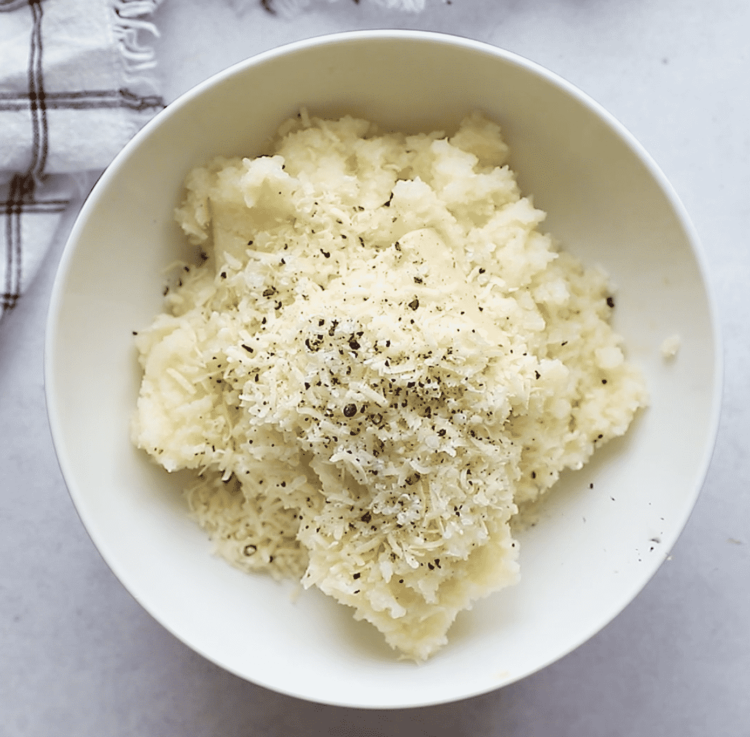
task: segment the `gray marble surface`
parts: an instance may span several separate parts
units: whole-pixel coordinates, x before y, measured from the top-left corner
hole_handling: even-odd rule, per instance
[[[161,735],[319,735],[367,737],[502,735],[508,737],[749,735],[750,727],[750,463],[747,446],[750,435],[750,330],[746,324],[750,247],[750,45],[750,3],[740,0],[430,0],[420,15],[386,10],[363,0],[317,1],[292,18],[266,13],[256,0],[165,0],[156,18],[162,33],[157,43],[164,92],[169,100],[235,61],[285,42],[341,30],[394,27],[449,31],[504,47],[551,68],[603,104],[644,144],[672,182],[691,215],[703,242],[722,325],[726,365],[723,413],[715,454],[699,502],[673,553],[644,591],[613,623],[578,650],[543,671],[502,690],[460,703],[406,711],[370,712],[315,705],[272,693],[225,673],[186,648],[151,619],[119,584],[93,547],[74,510],[58,467],[47,424],[43,380],[43,340],[49,295],[73,210],[43,269],[27,296],[0,326],[0,731],[2,737]]]

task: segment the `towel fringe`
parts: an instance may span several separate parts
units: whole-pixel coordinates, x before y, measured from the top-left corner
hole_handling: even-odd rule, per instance
[[[151,20],[146,20],[157,8],[162,0],[114,0],[112,7],[115,15],[113,29],[124,64],[124,74],[128,82],[139,81],[147,81],[142,78],[143,73],[155,67],[157,62],[154,50],[150,42],[146,43],[141,39],[144,33],[149,34],[154,37],[161,36],[157,27]]]

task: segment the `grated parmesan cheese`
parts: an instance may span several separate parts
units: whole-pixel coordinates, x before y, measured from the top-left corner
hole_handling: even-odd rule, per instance
[[[545,216],[518,189],[499,127],[477,114],[468,116],[454,136],[382,134],[364,119],[311,119],[304,113],[282,126],[272,155],[253,159],[217,159],[190,172],[177,220],[204,257],[200,266],[185,266],[180,285],[168,293],[165,312],[135,338],[144,375],[132,428],[133,440],[167,470],[194,469],[196,482],[186,493],[191,512],[214,539],[219,553],[243,569],[299,579],[354,608],[356,617],[373,623],[403,656],[423,661],[441,647],[456,614],[477,599],[519,580],[518,547],[509,527],[519,508],[550,488],[565,468],[580,468],[598,445],[625,432],[636,410],[647,402],[642,377],[624,358],[621,341],[608,324],[614,303],[605,273],[585,268],[538,229]]]

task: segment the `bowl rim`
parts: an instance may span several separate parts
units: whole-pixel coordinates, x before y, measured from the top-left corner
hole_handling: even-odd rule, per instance
[[[417,30],[377,29],[329,33],[287,43],[250,56],[212,75],[181,94],[143,126],[118,153],[95,184],[83,204],[66,241],[54,280],[47,314],[44,344],[44,381],[47,415],[55,451],[65,484],[74,507],[87,533],[107,565],[129,594],[133,596],[126,582],[129,578],[96,531],[96,526],[82,503],[76,474],[64,452],[64,435],[58,409],[55,357],[59,340],[56,318],[62,303],[82,232],[102,193],[117,175],[122,164],[153,131],[211,88],[253,67],[268,63],[276,58],[302,53],[309,49],[328,45],[376,41],[442,44],[469,52],[480,53],[521,68],[545,80],[582,104],[618,136],[645,168],[667,200],[670,208],[684,232],[697,266],[705,292],[714,347],[710,424],[701,460],[691,490],[686,489],[682,517],[673,527],[673,545],[684,531],[704,484],[715,448],[721,415],[724,378],[724,352],[716,298],[705,253],[694,225],[674,188],[651,156],[625,126],[590,96],[558,74],[536,62],[492,44],[449,33]],[[558,651],[500,684],[487,683],[485,688],[458,692],[455,697],[399,703],[353,703],[336,699],[322,700],[237,671],[179,636],[151,610],[147,603],[135,600],[173,636],[206,659],[223,669],[255,684],[295,698],[338,706],[379,709],[414,708],[458,701],[493,691],[532,675],[566,656],[607,627],[629,604],[653,577],[657,567],[645,575],[636,593],[600,623],[600,627],[562,651]]]

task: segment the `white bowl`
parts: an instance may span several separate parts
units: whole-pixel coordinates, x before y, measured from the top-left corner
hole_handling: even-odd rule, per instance
[[[718,421],[721,371],[716,322],[696,236],[681,205],[655,164],[629,134],[599,106],[561,78],[513,54],[469,40],[420,32],[377,31],[336,35],[297,43],[254,57],[200,85],[164,110],[125,148],[95,186],[70,237],[53,292],[47,337],[46,372],[49,415],[60,464],[81,519],[107,563],[136,600],[174,635],[213,662],[257,684],[309,700],[349,706],[392,708],[447,702],[486,692],[520,679],[565,655],[599,631],[635,597],[666,557],[689,516],[708,465]],[[522,583],[478,603],[451,628],[449,646],[424,665],[398,661],[369,624],[353,622],[349,610],[312,591],[293,601],[290,589],[266,577],[242,574],[214,555],[204,533],[188,517],[180,493],[180,477],[170,477],[130,445],[128,425],[140,381],[131,331],[147,325],[160,308],[165,266],[186,250],[173,216],[186,172],[214,155],[258,155],[282,121],[304,105],[318,115],[356,114],[400,130],[452,129],[467,112],[479,108],[502,125],[522,187],[549,216],[545,226],[584,261],[603,265],[619,287],[614,326],[625,336],[630,358],[644,370],[652,401],[625,439],[607,445],[583,471],[567,475],[550,496],[540,523],[521,536]],[[683,343],[675,360],[664,360],[659,347],[670,335],[679,335]]]

